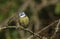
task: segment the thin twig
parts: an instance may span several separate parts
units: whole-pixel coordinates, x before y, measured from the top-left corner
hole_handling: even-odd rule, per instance
[[[53,39],[58,31],[59,30],[60,20],[59,20],[56,26],[54,34],[52,35],[50,39]]]
[[[54,24],[58,22],[60,20],[57,20],[53,22],[52,23],[45,27],[41,30],[35,33],[37,34],[37,35],[43,31],[50,27]],[[32,35],[27,38],[28,39],[33,37],[34,36]]]

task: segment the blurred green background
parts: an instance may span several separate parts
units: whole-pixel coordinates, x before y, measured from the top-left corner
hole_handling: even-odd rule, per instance
[[[20,6],[21,5],[23,4],[23,0],[0,0],[0,22],[1,22],[16,12]]]
[[[17,12],[21,5],[24,3],[25,0],[0,0],[0,23],[3,22],[5,19],[9,18],[11,16],[16,12]],[[60,2],[57,3],[55,5],[52,5],[53,8],[51,8],[51,10],[49,9],[51,6],[50,7],[48,6],[48,7],[45,7],[41,11],[38,12],[39,13],[38,15],[39,15],[39,18],[43,19],[44,18],[44,20],[46,19],[47,20],[49,19],[48,14],[49,12],[54,12],[52,14],[54,14],[55,16],[60,18]],[[7,32],[9,34],[12,36],[12,39],[20,39],[18,38],[19,36],[17,35],[17,31],[15,29],[8,29],[7,31],[5,31],[5,33]],[[25,10],[25,13],[29,16],[29,19],[32,14],[32,11],[30,10],[30,6],[27,7],[27,9]],[[0,33],[0,39],[6,39],[4,37],[5,34],[3,34],[4,30],[3,30],[2,34]],[[37,5],[41,3],[41,0],[34,0],[34,2],[36,2]],[[11,39],[11,38],[7,38],[7,39]],[[7,37],[10,37],[7,35]],[[53,8],[55,8],[53,9]],[[53,10],[51,11],[51,10]],[[54,6],[54,7],[53,6]],[[44,22],[45,22],[45,21]]]

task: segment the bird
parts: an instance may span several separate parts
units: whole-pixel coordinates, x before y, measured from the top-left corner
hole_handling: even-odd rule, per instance
[[[25,12],[21,11],[19,13],[19,24],[25,28],[27,28],[29,24],[29,18],[26,14]]]

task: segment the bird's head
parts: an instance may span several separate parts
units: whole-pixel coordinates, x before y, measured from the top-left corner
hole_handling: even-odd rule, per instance
[[[23,12],[19,12],[19,17],[25,17],[27,15]]]

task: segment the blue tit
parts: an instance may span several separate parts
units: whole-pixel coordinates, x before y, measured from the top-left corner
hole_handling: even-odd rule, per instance
[[[27,27],[29,23],[29,19],[27,15],[23,12],[19,12],[19,21],[20,25],[25,26],[23,27]]]

